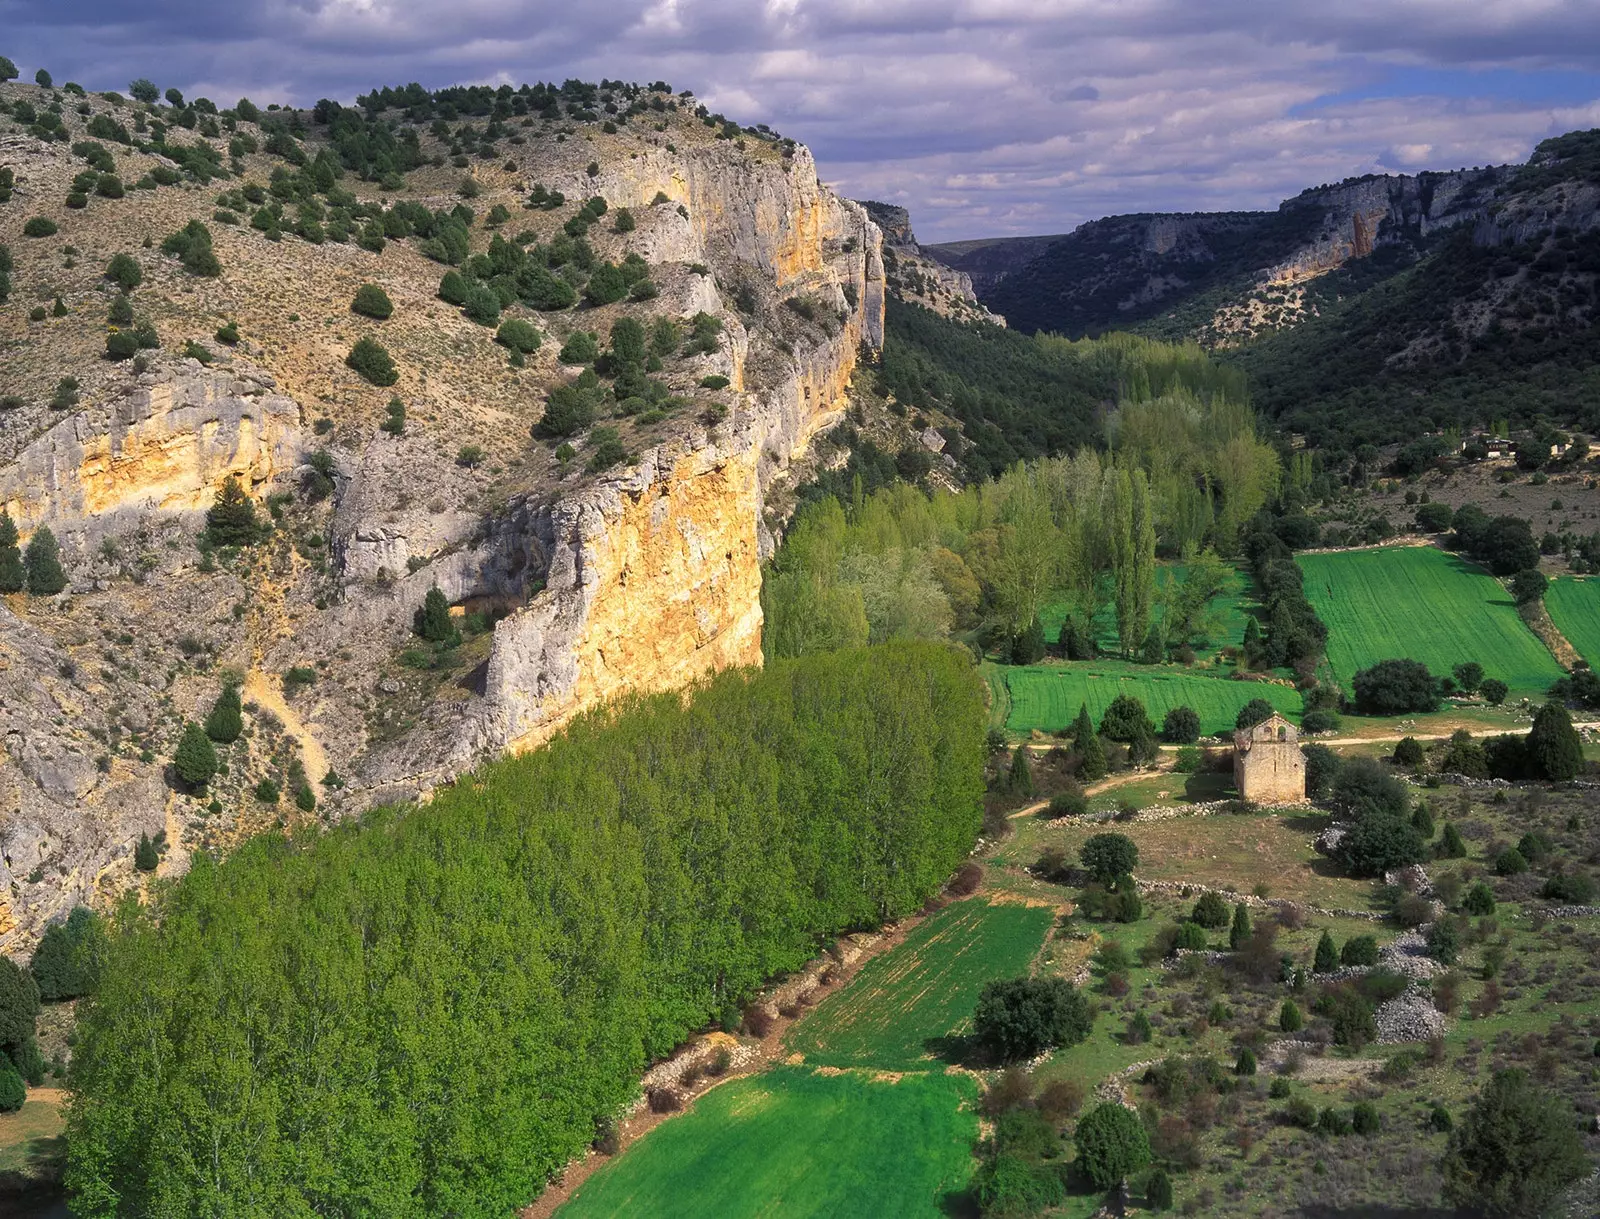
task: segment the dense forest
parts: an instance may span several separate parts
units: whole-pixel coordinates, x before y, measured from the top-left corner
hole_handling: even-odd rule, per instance
[[[1223,356],[1248,373],[1257,406],[1288,429],[1305,433],[1311,445],[1345,453],[1364,443],[1399,443],[1423,431],[1486,426],[1497,418],[1525,427],[1542,417],[1592,432],[1600,425],[1600,231],[1568,232],[1544,240],[1498,246],[1476,246],[1466,230],[1449,235],[1430,256],[1363,290],[1359,262],[1316,281],[1314,296],[1319,318]],[[1476,314],[1490,318],[1481,332],[1467,328],[1459,319]]]
[[[878,384],[903,407],[940,409],[963,423],[966,470],[975,481],[998,475],[1017,460],[1064,453],[1104,440],[1103,417],[1123,399],[1142,401],[1184,391],[1203,409],[1220,398],[1242,406],[1248,399],[1244,375],[1219,365],[1195,344],[1168,344],[1126,335],[1074,342],[1047,335],[1031,336],[993,325],[959,323],[890,296]]]
[[[115,919],[99,994],[82,1009],[72,1073],[69,1183],[77,1216],[264,1215],[502,1216],[527,1201],[633,1097],[643,1065],[711,1022],[738,1023],[739,1004],[771,976],[800,966],[828,936],[908,914],[935,892],[971,849],[980,819],[984,709],[970,659],[945,645],[894,644],[719,675],[692,692],[633,699],[579,720],[545,750],[490,765],[420,807],[382,809],[334,831],[258,837],[221,864],[198,856],[189,874],[147,908],[129,902]]]
[[[1280,488],[1278,454],[1255,438],[1250,413],[1221,400],[1207,413],[1183,393],[1124,405],[1107,418],[1110,451],[1084,447],[1073,456],[1017,464],[998,478],[953,494],[931,495],[903,482],[842,502],[829,496],[802,507],[763,581],[764,645],[769,659],[899,638],[963,636],[983,647],[1043,651],[1044,640],[1034,640],[1041,611],[1050,600],[1067,604],[1068,630],[1090,635],[1090,625],[1106,606],[1114,610],[1122,651],[1163,658],[1211,635],[1210,603],[1231,575],[1212,547],[1232,554],[1242,530]],[[1158,578],[1157,553],[1188,560],[1183,581]]]

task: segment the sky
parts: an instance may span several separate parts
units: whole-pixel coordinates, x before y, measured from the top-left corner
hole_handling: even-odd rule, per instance
[[[823,177],[843,193],[907,206],[920,240],[1064,232],[1089,219],[1127,212],[1268,208],[1308,187],[1368,172],[1410,172],[1523,160],[1542,137],[1600,125],[1600,0],[899,0],[165,0],[0,0],[0,50],[29,78],[39,66],[92,90],[121,89],[139,75],[228,106],[239,97],[307,106],[324,95],[346,102],[375,85],[663,79],[746,125],[762,122],[811,146]]]

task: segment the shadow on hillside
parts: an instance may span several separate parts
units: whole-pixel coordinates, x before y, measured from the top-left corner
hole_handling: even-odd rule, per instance
[[[68,1219],[69,1213],[66,1204],[62,1179],[66,1155],[66,1139],[64,1134],[46,1138],[35,1138],[30,1142],[26,1166],[0,1172],[0,1213],[11,1219]]]
[[[977,1200],[969,1188],[959,1191],[949,1191],[939,1197],[938,1204],[940,1213],[952,1219],[979,1219],[981,1212]]]
[[[1318,833],[1329,826],[1331,818],[1328,814],[1320,812],[1299,813],[1283,818],[1281,824],[1286,828],[1295,832]]]
[[[985,1070],[994,1068],[995,1064],[975,1038],[968,1034],[950,1034],[924,1039],[923,1049],[937,1060],[949,1065],[971,1070]]]
[[[1295,1219],[1467,1219],[1473,1212],[1451,1208],[1424,1206],[1402,1206],[1379,1204],[1357,1204],[1346,1207],[1320,1204],[1302,1208],[1293,1212]]]

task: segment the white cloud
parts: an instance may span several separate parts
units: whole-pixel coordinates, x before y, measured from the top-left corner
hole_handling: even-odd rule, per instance
[[[1307,186],[1351,175],[1519,159],[1546,134],[1600,123],[1600,88],[1561,103],[1451,96],[1425,82],[1489,66],[1535,75],[1547,69],[1600,71],[1595,0],[1382,0],[1278,0],[939,0],[621,0],[580,6],[554,0],[266,0],[240,7],[207,0],[81,0],[68,6],[0,0],[0,21],[13,59],[95,87],[112,88],[139,74],[222,99],[350,97],[376,84],[623,78],[667,80],[745,122],[764,121],[811,145],[825,176],[849,193],[904,203],[924,238],[1064,230],[1099,215],[1126,211],[1267,207]],[[1420,73],[1408,96],[1374,96],[1391,73]],[[1485,87],[1506,88],[1503,73]]]

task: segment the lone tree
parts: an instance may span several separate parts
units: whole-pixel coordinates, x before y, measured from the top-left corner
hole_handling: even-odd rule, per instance
[[[27,588],[29,594],[47,596],[58,594],[67,586],[68,579],[59,557],[59,545],[51,530],[42,524],[31,537],[24,556]]]
[[[417,610],[414,625],[417,634],[431,642],[447,642],[457,633],[449,615],[449,603],[440,589],[435,585],[428,590],[421,607]]]
[[[1139,855],[1137,845],[1125,835],[1114,833],[1102,833],[1091,836],[1079,850],[1080,860],[1093,879],[1107,886],[1114,884],[1119,878],[1129,875],[1138,863]]]
[[[17,78],[19,74],[14,62],[7,57],[0,55],[0,84]]]
[[[1526,755],[1539,775],[1553,781],[1568,781],[1576,777],[1583,766],[1582,745],[1567,710],[1559,702],[1546,702],[1536,715],[1527,739]]]
[[[1507,683],[1498,679],[1489,678],[1482,681],[1479,691],[1485,700],[1491,705],[1497,706],[1503,703],[1509,691]]]
[[[1020,978],[991,981],[982,989],[974,1016],[974,1035],[981,1044],[1001,1062],[1027,1060],[1052,1047],[1076,1045],[1087,1038],[1094,1022],[1090,1007],[1079,991],[1063,978]]]
[[[1197,713],[1188,705],[1179,705],[1169,709],[1164,718],[1162,730],[1162,737],[1171,744],[1192,744],[1198,740],[1200,733],[1200,721]]]
[[[217,772],[217,757],[211,741],[202,726],[190,721],[185,727],[174,755],[174,769],[180,779],[186,784],[195,788],[203,788]]]
[[[1391,715],[1415,711],[1430,712],[1438,708],[1439,696],[1437,683],[1425,665],[1412,659],[1388,659],[1356,673],[1352,679],[1352,689],[1357,710],[1364,714]]]
[[[1008,791],[1014,795],[1031,796],[1034,790],[1031,772],[1028,761],[1026,746],[1019,744],[1013,754],[1006,780]]]
[[[156,86],[146,78],[139,78],[130,82],[128,88],[131,95],[134,99],[147,104],[154,104],[159,98],[159,92]]]
[[[147,833],[141,833],[139,841],[136,845],[134,856],[134,863],[137,870],[144,872],[152,872],[158,867],[160,858],[159,850],[156,844]]]
[[[1141,735],[1152,734],[1154,730],[1141,700],[1128,695],[1117,695],[1108,706],[1102,717],[1100,728],[1101,735],[1109,739],[1125,742],[1132,742]]]
[[[1231,949],[1236,950],[1249,938],[1252,930],[1248,908],[1245,903],[1241,901],[1235,905],[1230,930],[1229,940]]]
[[[1338,952],[1333,939],[1329,931],[1324,930],[1316,946],[1313,965],[1313,972],[1318,973],[1326,973],[1335,970],[1339,965]]]
[[[241,701],[238,688],[230,682],[223,688],[205,721],[204,730],[207,737],[214,742],[226,744],[238,740],[243,730]]]
[[[1457,1204],[1478,1208],[1491,1216],[1540,1215],[1560,1191],[1587,1173],[1589,1166],[1573,1121],[1569,1102],[1534,1085],[1522,1069],[1498,1071],[1453,1133],[1442,1165],[1445,1198]]]
[[[230,475],[224,482],[207,514],[207,538],[214,546],[248,546],[260,541],[266,530],[256,514],[254,503],[242,487],[237,477]]]
[[[1193,909],[1191,917],[1193,922],[1205,928],[1219,929],[1229,924],[1230,917],[1227,904],[1221,896],[1213,891],[1208,891],[1200,897]]]
[[[1079,1121],[1073,1138],[1078,1150],[1076,1166],[1098,1189],[1109,1190],[1145,1168],[1152,1161],[1148,1135],[1137,1113],[1117,1103],[1102,1103]]]
[[[8,511],[0,511],[0,593],[13,593],[22,591],[26,583],[26,574],[21,551],[18,542],[18,533]]]

